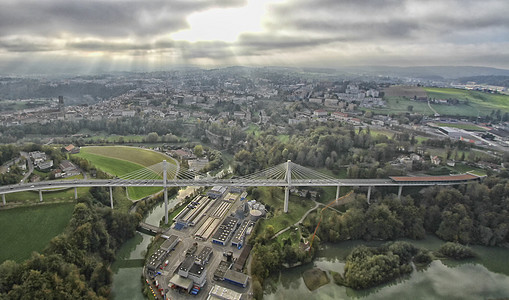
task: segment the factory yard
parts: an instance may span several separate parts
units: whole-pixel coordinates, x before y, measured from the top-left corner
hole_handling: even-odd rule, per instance
[[[161,236],[166,239],[145,263],[144,273],[147,283],[151,287],[156,298],[162,299],[165,294],[167,299],[249,299],[250,289],[250,277],[244,273],[246,263],[251,247],[246,244],[247,238],[251,232],[257,219],[264,215],[265,210],[262,204],[245,200],[246,193],[242,189],[219,187],[214,187],[204,195],[196,196],[174,219],[174,225]]]

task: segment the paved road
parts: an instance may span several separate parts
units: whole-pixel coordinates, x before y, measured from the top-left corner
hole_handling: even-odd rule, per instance
[[[20,155],[24,157],[27,161],[28,167],[28,172],[26,173],[21,181],[22,182],[27,182],[28,177],[31,175],[34,169],[33,163],[32,162],[30,158],[28,153],[24,152],[20,152]]]

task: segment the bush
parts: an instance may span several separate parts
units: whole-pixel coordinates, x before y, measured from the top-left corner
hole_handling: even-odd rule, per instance
[[[451,258],[458,260],[475,257],[475,253],[468,247],[460,244],[451,242],[446,242],[448,243],[443,244],[438,251],[439,253],[448,257]]]

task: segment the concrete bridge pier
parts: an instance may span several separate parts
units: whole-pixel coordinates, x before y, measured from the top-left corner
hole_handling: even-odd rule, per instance
[[[340,187],[342,186],[338,185],[337,187],[336,196],[336,205],[337,203],[337,202],[340,196]]]
[[[7,205],[6,204],[5,194],[2,194],[2,198],[3,206]]]
[[[164,199],[165,215],[165,224],[168,224],[168,192],[167,187],[164,187]]]
[[[404,186],[400,185],[398,191],[398,198],[400,201],[402,192],[403,187]]]
[[[76,201],[78,199],[77,188],[78,187],[74,187],[74,197]]]
[[[367,203],[370,204],[370,198],[371,194],[372,186],[370,186],[368,187],[367,198]]]
[[[43,201],[42,190],[39,190],[39,199],[41,203]]]
[[[167,164],[166,160],[163,160],[163,179],[164,197],[165,216],[165,224],[168,224],[168,200],[167,181]]]
[[[285,187],[285,192],[284,209],[284,213],[288,213],[288,209],[289,197],[290,188],[289,187]]]
[[[110,200],[110,204],[112,210],[114,208],[113,203],[113,193],[111,185],[109,188]]]

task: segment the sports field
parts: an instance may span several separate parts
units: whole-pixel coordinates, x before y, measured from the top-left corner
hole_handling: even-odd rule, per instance
[[[161,162],[166,159],[170,164],[177,164],[173,159],[161,153],[149,150],[134,147],[116,146],[106,146],[102,147],[86,147],[82,148],[79,154],[74,155],[86,159],[99,169],[114,176],[121,176]],[[130,199],[137,200],[156,193],[162,189],[159,187],[128,187],[128,195]]]
[[[51,204],[39,205],[0,210],[0,228],[2,228],[2,234],[0,234],[0,263],[6,260],[12,260],[20,262],[30,257],[33,251],[42,251],[53,237],[63,232],[71,217],[74,209],[74,203],[55,203]]]

